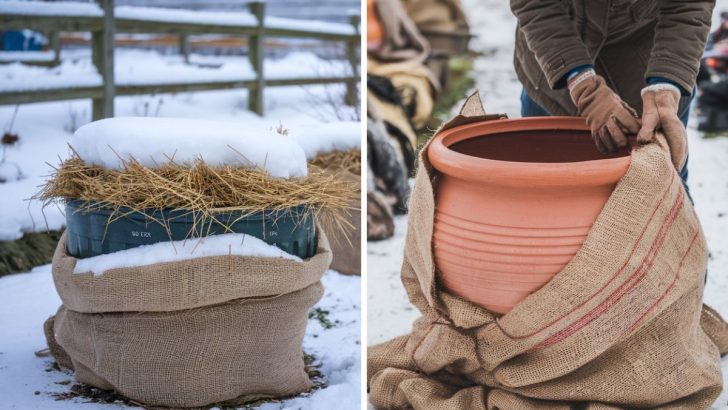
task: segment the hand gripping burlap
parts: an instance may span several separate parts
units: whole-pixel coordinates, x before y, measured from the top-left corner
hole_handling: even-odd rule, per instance
[[[437,179],[423,148],[411,201],[402,280],[412,303],[422,312],[410,333],[369,349],[368,376],[371,403],[378,409],[567,409],[574,405],[590,409],[639,408],[708,408],[723,389],[718,352],[728,350],[726,324],[715,311],[703,308],[702,299],[707,252],[701,227],[670,160],[664,139],[634,150],[628,172],[619,183],[577,254],[555,278],[500,318],[486,310],[438,289],[431,245],[434,207],[433,182]],[[487,120],[477,95],[471,96],[459,116],[444,127],[476,120]]]
[[[279,258],[247,257],[231,255],[208,257],[128,268],[111,269],[96,277],[92,272],[73,274],[77,259],[67,255],[65,233],[59,243],[53,261],[53,278],[63,304],[46,325],[49,348],[59,364],[71,367],[78,381],[104,389],[114,390],[135,401],[149,406],[196,407],[219,403],[240,403],[255,399],[290,396],[310,390],[312,384],[304,369],[302,342],[310,308],[322,297],[323,289],[320,279],[332,260],[327,237],[319,230],[317,254],[301,262]]]

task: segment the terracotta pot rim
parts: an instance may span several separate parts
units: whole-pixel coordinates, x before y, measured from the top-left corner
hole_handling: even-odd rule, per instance
[[[590,131],[584,119],[580,117],[529,117],[527,118],[504,119],[473,123],[459,126],[443,131],[432,140],[428,147],[427,155],[430,162],[435,169],[449,176],[471,181],[487,182],[495,185],[524,187],[577,187],[617,183],[625,173],[631,162],[631,155],[615,158],[559,163],[524,162],[506,161],[477,157],[457,152],[449,148],[455,143],[473,138],[496,134],[520,131],[550,131],[557,130],[580,131]]]

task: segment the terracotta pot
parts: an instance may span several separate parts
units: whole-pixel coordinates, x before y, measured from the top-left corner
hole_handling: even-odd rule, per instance
[[[620,178],[625,174],[630,162],[629,150],[624,150],[616,154],[604,155],[597,151],[583,119],[568,117],[534,117],[519,119],[505,119],[458,126],[438,134],[428,148],[428,157],[439,175],[436,179],[436,204],[433,239],[434,256],[440,284],[453,293],[497,313],[505,313],[527,296],[544,285],[569,262],[582,245],[588,232]]]
[[[377,50],[380,46],[383,40],[383,30],[377,14],[375,0],[367,0],[367,42],[369,50]]]

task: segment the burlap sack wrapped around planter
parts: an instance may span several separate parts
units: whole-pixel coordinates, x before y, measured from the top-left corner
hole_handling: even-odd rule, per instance
[[[348,222],[352,225],[352,228],[344,230],[338,228],[332,224],[326,231],[327,238],[330,238],[330,245],[333,257],[330,268],[340,273],[348,275],[361,275],[361,211],[359,203],[351,203],[352,209],[347,218]],[[360,176],[351,172],[344,170],[338,170],[337,173],[341,179],[353,182],[360,188]]]
[[[402,280],[412,303],[422,312],[411,333],[369,349],[368,370],[371,403],[378,409],[568,409],[573,403],[589,409],[646,407],[651,408],[708,408],[722,391],[719,351],[728,350],[726,324],[715,311],[703,309],[702,299],[707,250],[701,227],[670,160],[665,141],[660,135],[657,142],[634,150],[629,170],[619,183],[577,254],[555,278],[500,318],[486,310],[438,289],[431,245],[436,175],[422,151],[411,201]],[[459,115],[444,127],[487,119],[477,94],[470,97]]]
[[[70,363],[79,381],[104,389],[112,389],[133,400],[150,406],[195,407],[219,403],[239,403],[260,398],[289,396],[310,390],[312,384],[304,369],[302,342],[310,309],[321,297],[324,290],[319,280],[331,262],[331,252],[325,235],[320,231],[317,254],[301,262],[280,258],[247,257],[232,255],[207,257],[128,268],[111,269],[96,277],[91,273],[73,273],[77,260],[67,254],[65,234],[59,243],[53,262],[53,277],[63,304],[54,318],[49,319],[46,333],[51,351],[61,365]]]

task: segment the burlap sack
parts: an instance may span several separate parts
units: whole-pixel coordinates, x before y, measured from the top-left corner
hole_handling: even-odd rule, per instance
[[[428,31],[443,32],[447,33],[468,31],[468,26],[467,19],[463,11],[461,1],[459,0],[402,0],[403,6],[409,16],[421,32]]]
[[[383,30],[383,37],[381,46],[375,50],[369,49],[369,56],[381,62],[396,62],[408,60],[414,60],[422,62],[426,59],[430,51],[429,45],[405,11],[400,0],[376,0],[375,9]]]
[[[420,61],[414,60],[382,64],[370,59],[367,68],[367,73],[388,78],[392,83],[398,94],[411,122],[415,129],[422,129],[430,118],[434,107],[434,101],[440,90],[439,80],[427,66]],[[391,115],[388,111],[387,104],[375,96],[368,101],[373,101],[386,120],[395,123],[397,122],[390,120]]]
[[[326,235],[330,240],[330,244],[333,257],[330,268],[340,273],[348,275],[361,275],[361,216],[360,203],[351,204],[353,209],[349,214],[347,220],[354,227],[344,230],[338,229],[334,226],[331,226],[326,229]],[[360,187],[360,176],[344,170],[337,170],[337,174],[342,179],[354,182]]]
[[[423,148],[411,202],[402,279],[412,303],[422,312],[411,333],[369,349],[368,378],[373,406],[382,409],[561,409],[576,405],[590,409],[625,408],[708,408],[723,389],[717,343],[726,338],[726,323],[713,311],[703,315],[702,294],[708,253],[700,224],[671,163],[664,138],[659,136],[657,142],[634,150],[628,172],[618,184],[579,252],[553,280],[501,317],[438,289],[431,245],[434,209],[433,171]],[[477,94],[470,97],[460,115],[444,127],[486,117]]]
[[[64,304],[47,326],[52,326],[52,332],[46,332],[51,352],[62,366],[70,361],[77,380],[104,389],[112,389],[135,401],[152,406],[195,407],[224,402],[235,403],[266,397],[285,397],[310,390],[312,385],[304,369],[302,342],[310,309],[323,294],[320,279],[332,259],[326,235],[320,233],[317,255],[301,262],[278,258],[230,256],[209,257],[130,268],[112,269],[97,277],[90,273],[73,274],[76,259],[67,255],[65,234],[59,243],[53,263],[53,274],[57,290]]]

